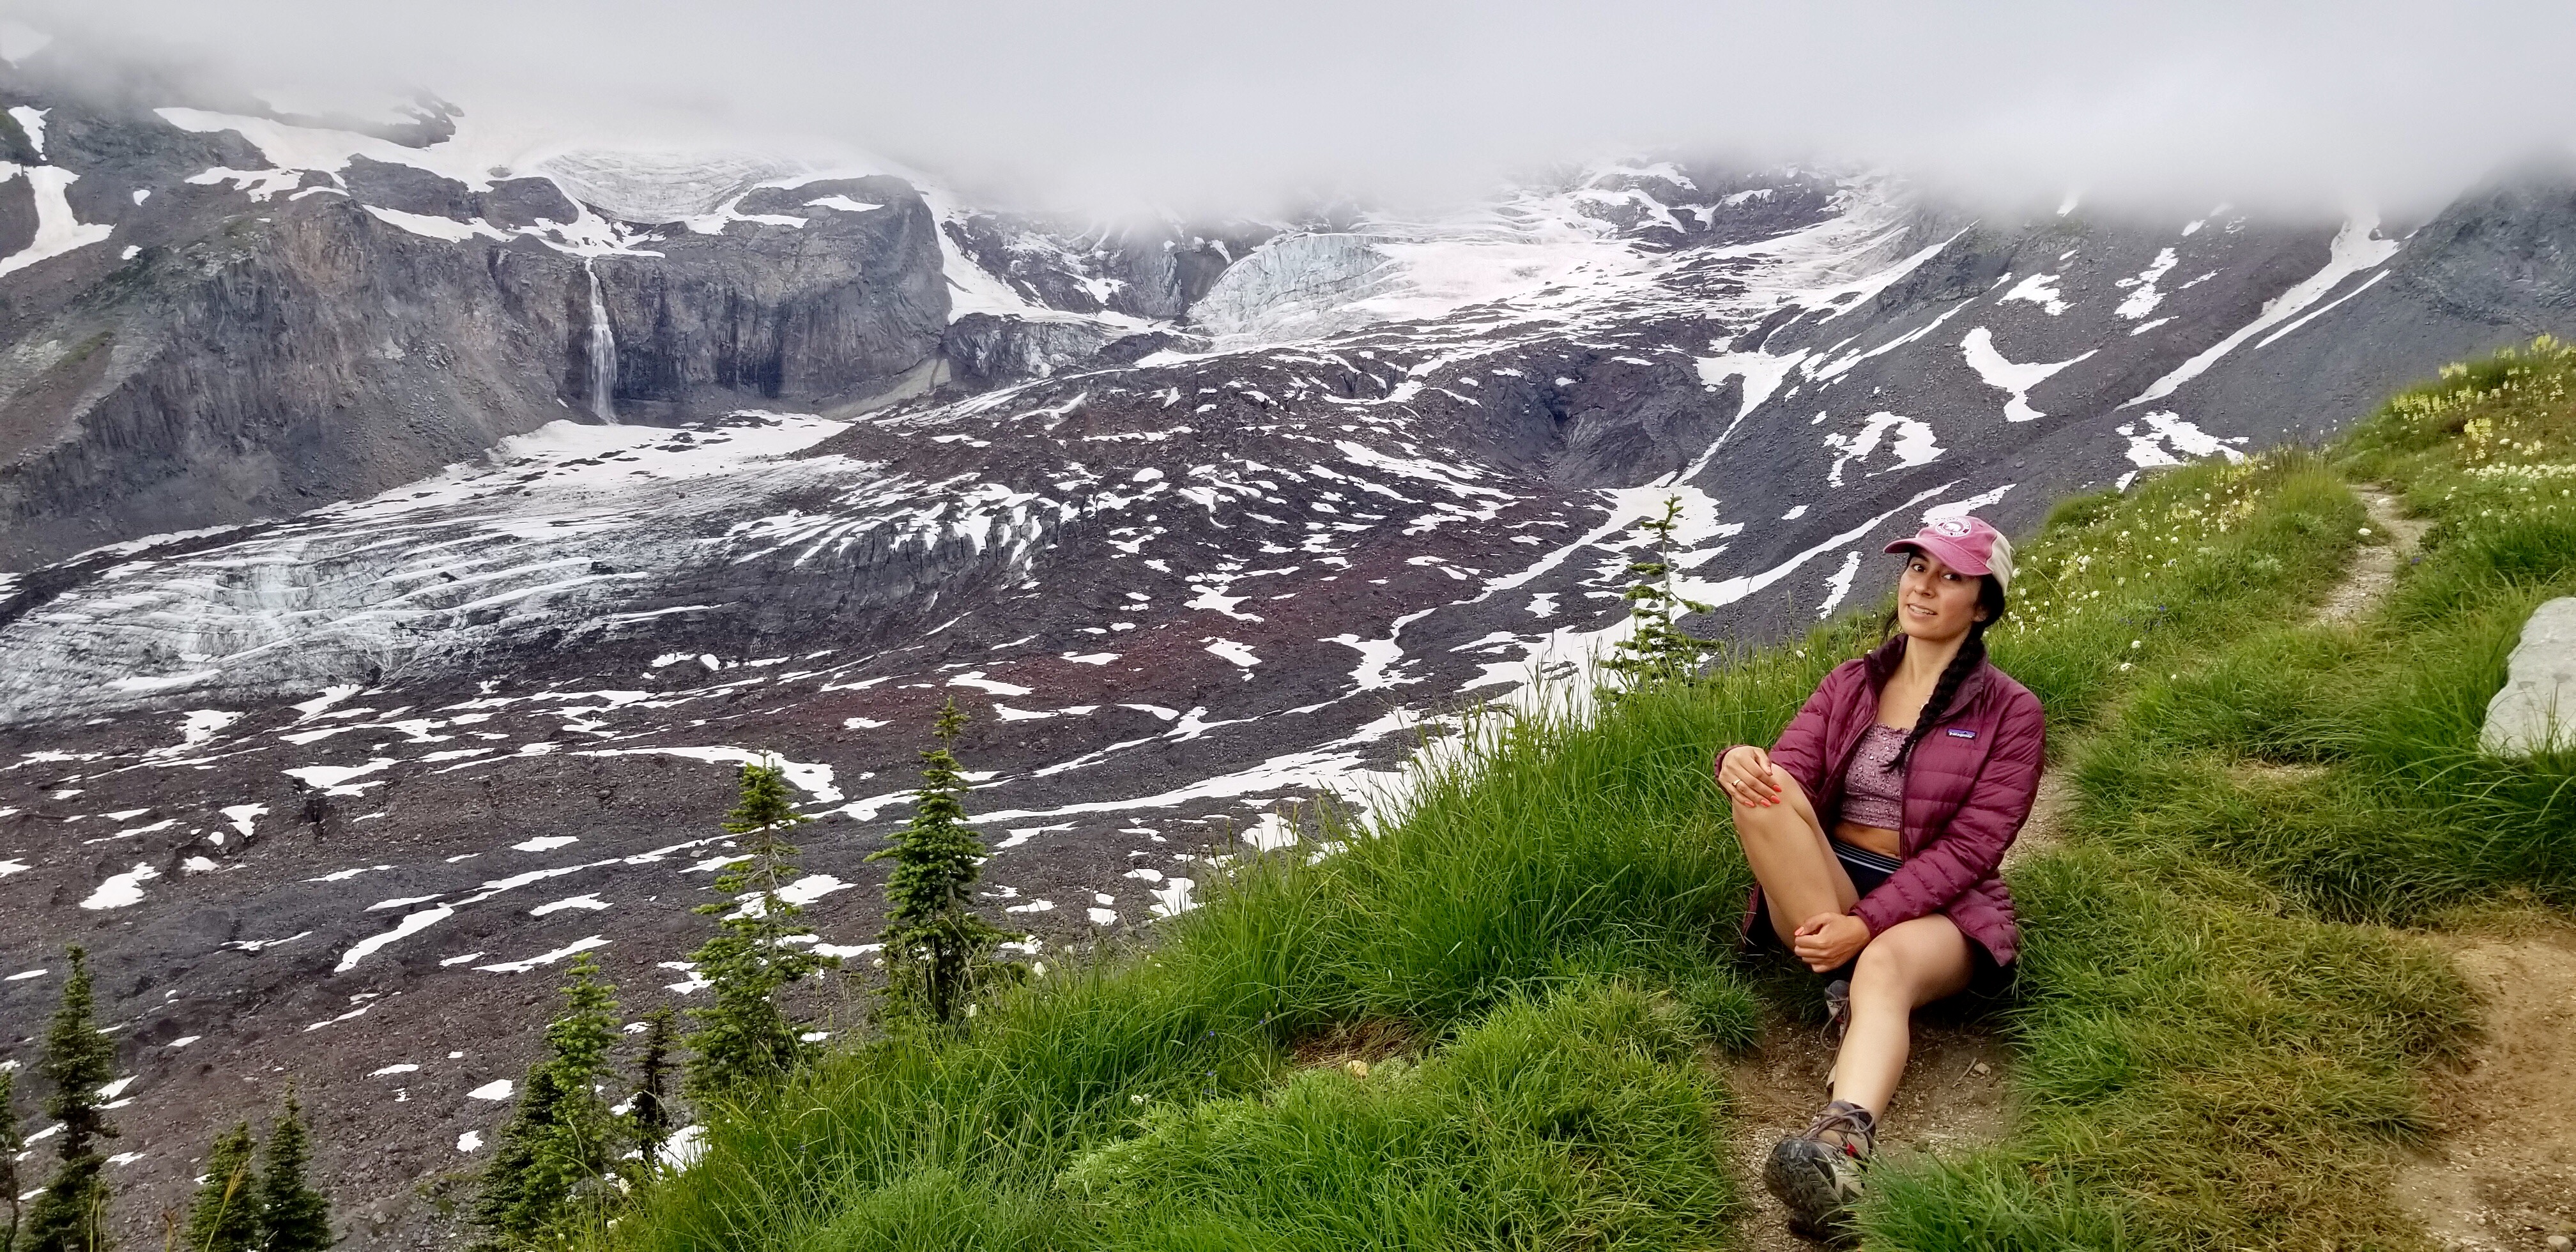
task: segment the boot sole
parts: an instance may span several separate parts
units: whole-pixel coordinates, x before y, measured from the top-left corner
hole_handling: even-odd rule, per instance
[[[1763,1174],[1765,1186],[1790,1212],[1792,1226],[1804,1233],[1829,1237],[1843,1235],[1849,1216],[1849,1204],[1834,1185],[1831,1147],[1808,1139],[1784,1140],[1767,1159]]]

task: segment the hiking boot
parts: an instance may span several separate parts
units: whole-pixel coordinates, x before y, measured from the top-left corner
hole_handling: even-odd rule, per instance
[[[1831,1237],[1842,1233],[1851,1209],[1860,1197],[1862,1169],[1874,1153],[1875,1118],[1866,1108],[1839,1099],[1828,1105],[1802,1134],[1785,1138],[1773,1149],[1764,1169],[1764,1183],[1789,1211],[1793,1227],[1810,1234]]]
[[[1849,980],[1837,979],[1827,983],[1823,989],[1827,1016],[1825,1030],[1829,1041],[1839,1044],[1849,1026],[1851,986]]]

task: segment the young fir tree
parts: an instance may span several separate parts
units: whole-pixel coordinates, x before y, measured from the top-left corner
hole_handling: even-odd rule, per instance
[[[20,1180],[16,1157],[25,1148],[14,1104],[14,1069],[0,1069],[0,1198],[4,1198],[8,1209],[6,1230],[0,1230],[0,1252],[14,1252],[20,1227]]]
[[[662,1007],[647,1015],[637,1080],[628,1117],[641,1163],[648,1170],[660,1163],[660,1154],[675,1127],[670,1100],[671,1071],[670,1050],[673,1016],[670,1008]]]
[[[726,865],[714,886],[732,900],[697,907],[696,913],[721,917],[719,931],[694,953],[696,972],[710,984],[710,1004],[687,1011],[699,1024],[686,1039],[694,1054],[683,1084],[692,1097],[738,1099],[778,1081],[811,1058],[812,1050],[773,999],[775,991],[837,962],[789,942],[813,933],[800,919],[803,911],[781,893],[797,876],[796,849],[784,835],[808,819],[794,811],[783,769],[771,764],[746,764],[741,771],[737,803],[722,828],[741,839],[742,857]]]
[[[923,785],[916,793],[913,817],[891,845],[868,859],[892,858],[896,863],[885,888],[888,924],[883,934],[889,978],[887,993],[895,1007],[946,1025],[954,1021],[970,995],[977,971],[991,961],[994,946],[1015,936],[993,926],[970,909],[971,892],[986,850],[965,822],[961,797],[968,785],[949,747],[966,720],[951,698],[934,726],[937,747],[921,753]]]
[[[310,1153],[308,1132],[291,1084],[285,1096],[283,1114],[272,1127],[265,1151],[265,1165],[259,1185],[259,1224],[262,1252],[320,1252],[332,1245],[329,1201],[306,1180]]]
[[[609,1175],[624,1143],[620,1126],[597,1091],[618,1035],[614,988],[598,980],[596,962],[586,953],[574,959],[565,991],[565,1013],[547,1026],[545,1055],[531,1067],[510,1122],[502,1130],[495,1155],[486,1169],[469,1219],[485,1233],[475,1246],[480,1249],[522,1249],[579,1222],[582,1205],[605,1202],[601,1181]]]
[[[52,1087],[44,1111],[62,1123],[57,1150],[59,1164],[55,1175],[31,1207],[27,1219],[25,1252],[91,1252],[107,1244],[106,1215],[108,1195],[99,1143],[118,1134],[103,1116],[98,1090],[114,1076],[115,1045],[95,1027],[92,984],[82,947],[68,947],[71,970],[49,1029],[38,1071]]]
[[[1640,523],[1639,530],[1652,546],[1652,559],[1632,562],[1627,569],[1635,579],[1623,597],[1631,603],[1635,628],[1632,636],[1614,646],[1613,655],[1602,663],[1632,685],[1691,675],[1712,649],[1711,642],[1681,632],[1674,624],[1678,612],[1710,612],[1711,606],[1682,597],[1675,588],[1677,576],[1669,555],[1680,520],[1681,502],[1678,496],[1667,496],[1662,513]]]
[[[199,1187],[186,1225],[185,1248],[190,1252],[260,1252],[262,1227],[259,1191],[253,1172],[255,1145],[249,1125],[245,1122],[216,1138],[207,1157],[205,1180]]]

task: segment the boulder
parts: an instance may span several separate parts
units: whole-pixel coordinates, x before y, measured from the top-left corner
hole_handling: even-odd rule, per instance
[[[2548,748],[2576,748],[2576,597],[2562,597],[2545,602],[2532,614],[2509,661],[2506,682],[2490,703],[2480,743],[2486,751],[2510,755],[2525,755]]]

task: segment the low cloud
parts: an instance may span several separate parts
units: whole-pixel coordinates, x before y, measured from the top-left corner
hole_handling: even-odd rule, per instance
[[[548,120],[610,142],[748,145],[797,153],[871,151],[979,188],[1012,187],[1048,203],[1239,212],[1334,193],[1419,201],[1470,195],[1513,173],[1625,151],[1667,147],[1763,159],[1884,165],[1981,195],[2201,207],[2218,200],[2324,211],[2358,199],[2404,212],[2429,207],[2503,165],[2567,149],[2576,132],[2576,95],[2561,88],[2576,8],[2558,3],[2171,3],[2114,10],[2058,3],[1612,4],[1317,2],[1299,5],[907,3],[452,0],[441,5],[295,0],[210,5],[194,0],[20,0],[17,19],[56,37],[62,58],[148,60],[286,99],[352,101],[417,86],[459,102],[481,119]]]

